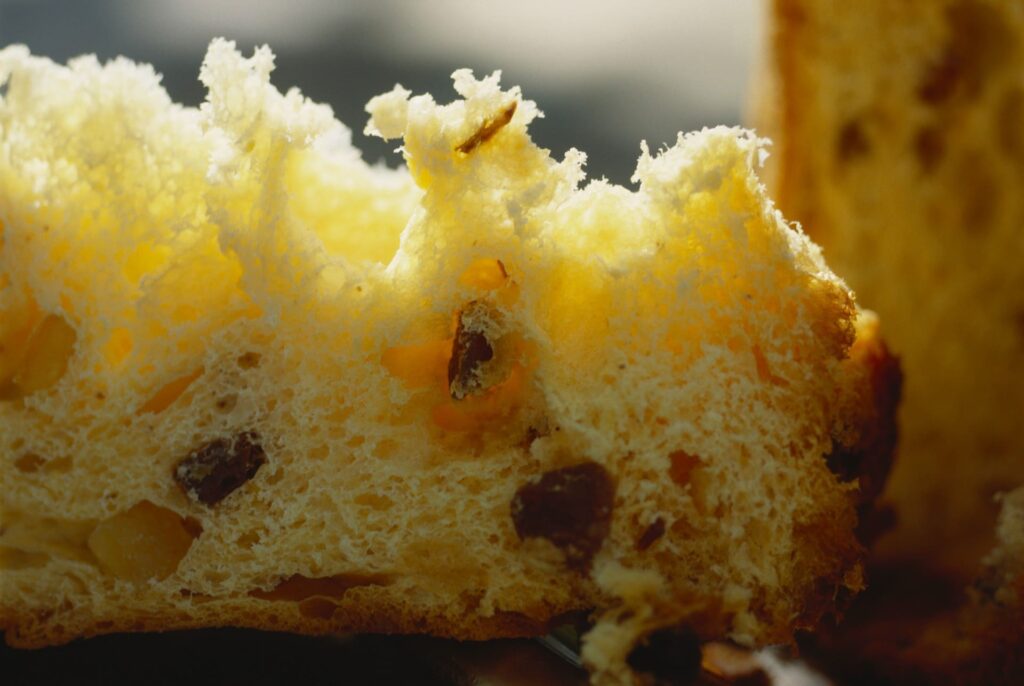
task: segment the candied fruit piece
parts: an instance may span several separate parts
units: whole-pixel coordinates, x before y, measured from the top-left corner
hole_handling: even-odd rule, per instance
[[[538,537],[547,539],[565,553],[567,565],[582,572],[588,570],[593,557],[601,547],[610,529],[615,487],[612,477],[604,467],[594,462],[585,462],[577,465],[546,472],[538,479],[521,486],[516,492],[511,504],[511,513],[516,532],[520,539]]]
[[[681,450],[670,453],[669,458],[670,462],[669,473],[671,479],[680,486],[684,486],[690,483],[694,470],[700,467],[701,461],[699,457],[690,454],[684,451]]]
[[[444,386],[444,371],[452,349],[452,339],[428,342],[428,343],[406,345],[389,348],[382,354],[381,363],[392,375],[402,380],[408,388],[420,388],[435,385]]]
[[[173,380],[161,388],[137,410],[137,414],[151,413],[156,414],[163,411],[182,395],[193,382],[203,374],[204,370],[201,366],[197,371],[182,377]]]
[[[505,285],[508,279],[508,275],[504,264],[501,260],[484,258],[474,260],[462,274],[459,279],[460,284],[483,290],[493,290]]]
[[[658,684],[687,685],[695,683],[700,673],[701,665],[701,653],[699,637],[686,625],[659,629],[644,637],[636,644],[627,657],[627,662],[631,668],[638,672],[650,675]]]
[[[153,579],[161,580],[172,574],[191,546],[193,539],[181,517],[174,512],[144,500],[129,509],[99,523],[88,537],[88,547],[100,562],[103,568],[120,578],[138,582]]]
[[[13,380],[20,392],[25,395],[48,388],[58,382],[66,371],[77,337],[74,329],[60,316],[52,314],[45,316],[28,341],[27,351]]]
[[[498,424],[512,416],[521,404],[526,384],[526,370],[520,365],[513,365],[506,380],[475,396],[468,396],[461,400],[448,399],[433,408],[432,417],[435,424],[446,431],[465,432],[479,430]]]
[[[244,432],[231,439],[217,439],[193,451],[176,465],[173,478],[186,495],[207,505],[216,504],[253,478],[267,458],[256,434],[252,432]]]

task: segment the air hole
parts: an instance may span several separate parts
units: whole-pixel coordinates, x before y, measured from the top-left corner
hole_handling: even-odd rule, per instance
[[[928,126],[921,129],[917,132],[914,142],[914,150],[923,170],[928,173],[933,170],[941,160],[944,152],[944,143],[941,132],[937,127]]]
[[[702,463],[698,456],[690,454],[685,451],[680,450],[670,453],[669,458],[670,462],[669,473],[671,479],[678,485],[683,486],[689,484],[693,473]]]
[[[330,620],[337,609],[337,604],[327,598],[319,597],[313,597],[299,602],[299,611],[302,616],[313,619]]]
[[[50,559],[48,555],[43,553],[26,551],[18,548],[4,546],[0,546],[0,569],[9,570],[35,569],[45,566]]]
[[[386,586],[392,582],[389,576],[378,574],[347,573],[326,577],[312,578],[296,574],[282,581],[269,591],[253,590],[248,595],[261,599],[276,601],[300,601],[315,597],[340,599],[351,588],[366,586]]]
[[[251,548],[255,545],[260,542],[261,538],[260,534],[256,532],[247,532],[239,536],[236,542],[239,546],[246,548]]]
[[[244,353],[237,358],[236,362],[239,367],[243,369],[251,369],[259,366],[261,362],[261,355],[256,352],[250,351],[245,353]]]
[[[853,120],[846,123],[840,130],[836,144],[836,153],[839,161],[845,163],[867,155],[870,151],[870,144],[861,124],[858,120]]]
[[[47,461],[37,454],[33,453],[27,453],[16,460],[14,464],[17,469],[25,473],[36,473]]]

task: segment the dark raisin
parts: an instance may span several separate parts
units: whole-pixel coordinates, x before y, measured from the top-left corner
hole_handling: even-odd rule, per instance
[[[674,626],[655,631],[643,638],[636,644],[627,657],[627,662],[633,670],[650,675],[657,684],[685,685],[695,683],[701,671],[701,651],[698,636],[687,626]]]
[[[588,570],[593,557],[600,548],[610,529],[615,487],[612,477],[604,467],[594,462],[586,462],[576,465],[547,472],[538,479],[526,484],[518,489],[511,503],[511,512],[516,532],[520,539],[538,537],[547,539],[565,553],[567,563],[571,568],[581,571]]]
[[[476,148],[489,140],[510,122],[517,108],[517,102],[514,101],[491,118],[484,122],[476,132],[456,148],[460,152],[464,154],[468,154]]]
[[[460,400],[468,395],[481,391],[483,386],[480,376],[480,366],[494,358],[494,350],[484,333],[467,326],[464,315],[474,309],[475,303],[470,303],[460,316],[454,338],[448,370],[449,391],[453,399]]]
[[[849,447],[838,444],[833,446],[833,450],[825,457],[827,466],[832,473],[842,482],[848,482],[860,477],[861,464],[864,460],[865,456],[858,446]]]
[[[207,505],[214,505],[253,478],[267,458],[256,434],[252,432],[244,432],[231,439],[217,439],[193,451],[176,465],[173,478],[186,495]]]
[[[661,537],[665,532],[665,522],[661,517],[657,517],[644,531],[636,542],[636,549],[641,552],[647,549]]]

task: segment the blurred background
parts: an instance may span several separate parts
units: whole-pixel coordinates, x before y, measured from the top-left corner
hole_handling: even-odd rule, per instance
[[[711,125],[740,123],[760,34],[762,3],[739,0],[632,0],[482,2],[478,0],[173,0],[0,0],[0,44],[25,43],[35,53],[63,62],[79,54],[96,53],[102,61],[120,55],[155,65],[173,99],[194,106],[203,100],[204,90],[196,77],[209,39],[220,35],[235,40],[247,56],[255,45],[267,43],[277,55],[274,83],[282,90],[297,86],[312,99],[332,105],[337,117],[353,130],[353,139],[369,162],[384,158],[394,166],[393,144],[362,136],[366,117],[363,108],[368,99],[400,82],[415,93],[429,91],[442,103],[454,98],[449,76],[456,67],[471,67],[479,75],[502,69],[504,85],[521,85],[526,97],[536,101],[547,117],[532,126],[533,139],[559,156],[571,146],[588,153],[588,176],[628,184],[643,139],[655,148],[675,140],[676,133]]]

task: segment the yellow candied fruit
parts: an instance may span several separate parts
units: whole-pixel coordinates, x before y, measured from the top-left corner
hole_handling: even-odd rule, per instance
[[[193,536],[188,530],[183,519],[174,512],[144,500],[127,510],[99,523],[88,537],[87,545],[105,570],[120,578],[137,582],[153,579],[161,580],[174,573],[192,544]]]
[[[508,277],[502,260],[484,258],[473,261],[459,278],[459,283],[465,286],[473,287],[485,290],[493,290],[505,285]]]
[[[162,412],[181,396],[193,381],[203,374],[204,370],[201,366],[197,371],[171,381],[161,388],[137,410],[137,414],[151,413],[156,414]]]
[[[513,415],[522,402],[526,385],[526,369],[518,364],[512,367],[508,376],[505,380],[477,396],[468,396],[461,400],[447,399],[433,408],[432,417],[435,424],[446,431],[464,432],[485,429],[504,422]]]
[[[426,343],[397,346],[385,350],[380,361],[389,373],[403,381],[406,386],[411,389],[435,386],[447,388],[447,369],[453,341],[451,338]]]
[[[473,261],[458,279],[459,285],[483,291],[499,291],[497,295],[498,301],[507,306],[514,304],[518,298],[519,292],[517,284],[510,279],[504,263],[500,259],[488,258],[482,258]]]
[[[50,387],[59,381],[66,371],[71,356],[73,352],[77,336],[74,329],[60,316],[52,314],[45,317],[32,334],[27,344],[27,350],[13,378],[13,383],[21,394],[27,395]]]

